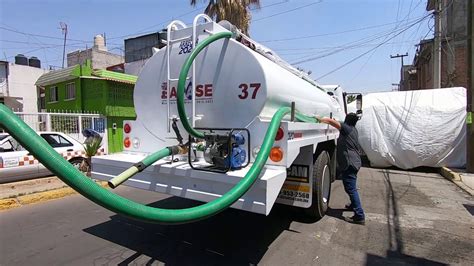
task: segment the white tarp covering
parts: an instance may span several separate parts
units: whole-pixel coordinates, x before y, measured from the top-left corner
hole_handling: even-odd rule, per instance
[[[421,166],[438,167],[466,167],[466,88],[452,88],[395,92],[372,93],[363,97],[363,117],[358,123],[359,141],[372,166],[379,167],[395,166],[404,169],[409,169]]]

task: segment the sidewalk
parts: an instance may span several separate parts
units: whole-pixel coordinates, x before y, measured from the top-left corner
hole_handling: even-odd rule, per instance
[[[457,185],[472,196],[474,196],[474,174],[468,173],[465,172],[465,169],[450,169],[446,167],[444,167],[440,169],[440,174]]]
[[[18,207],[29,204],[60,198],[77,193],[58,178],[54,176],[52,177],[42,178],[31,180],[0,184],[0,210],[4,210]],[[106,182],[99,182],[100,185],[107,186]]]
[[[468,173],[460,173],[461,181],[467,186],[471,189],[474,190],[474,174]]]
[[[34,193],[39,192],[51,190],[66,187],[68,186],[58,178],[54,176],[53,177],[49,177],[30,180],[0,184],[0,199],[10,198]]]

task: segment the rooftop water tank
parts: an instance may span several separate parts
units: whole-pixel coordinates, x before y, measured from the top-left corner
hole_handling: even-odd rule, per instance
[[[41,68],[41,62],[38,58],[33,56],[28,59],[28,64],[29,66],[37,68]]]
[[[103,36],[101,35],[96,35],[94,38],[94,48],[95,48],[102,51],[107,51],[107,49],[105,45],[105,40]]]
[[[15,57],[15,64],[19,65],[23,65],[27,66],[28,64],[28,58],[22,54],[17,54]]]

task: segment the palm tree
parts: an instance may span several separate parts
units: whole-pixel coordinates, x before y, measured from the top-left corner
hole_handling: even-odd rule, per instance
[[[260,0],[200,0],[203,2],[209,1],[209,2],[204,12],[209,16],[214,19],[218,22],[222,20],[227,20],[241,30],[244,34],[248,36],[248,31],[251,20],[250,8],[252,7],[256,9],[260,8]],[[198,0],[191,0],[191,5],[196,7]]]
[[[86,155],[86,165],[84,165],[82,171],[86,170],[86,175],[91,178],[92,162],[92,157],[95,156],[99,148],[101,147],[102,143],[102,137],[99,135],[97,135],[92,137],[88,137],[84,143],[84,147]]]

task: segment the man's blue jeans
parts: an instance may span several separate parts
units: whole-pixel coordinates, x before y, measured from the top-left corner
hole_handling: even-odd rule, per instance
[[[351,206],[354,211],[356,220],[357,219],[365,219],[365,215],[361,205],[361,203],[357,189],[357,174],[358,170],[357,170],[351,166],[349,166],[342,174],[341,178],[343,182],[344,188],[349,197],[351,202]]]

